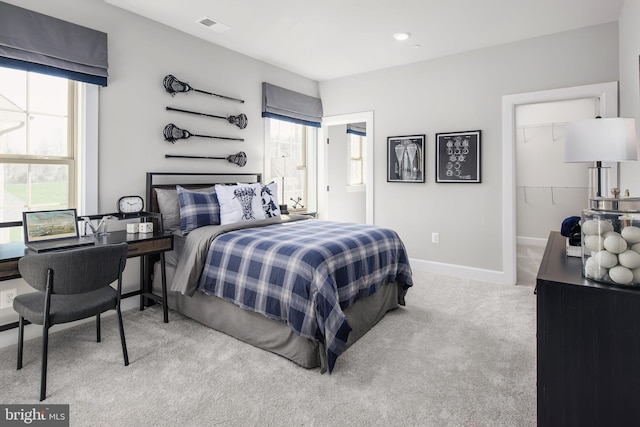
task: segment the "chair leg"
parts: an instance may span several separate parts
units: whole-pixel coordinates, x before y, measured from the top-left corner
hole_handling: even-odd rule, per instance
[[[97,342],[101,342],[101,327],[100,314],[97,314],[96,317],[96,336]]]
[[[17,370],[21,370],[23,363],[23,350],[24,328],[24,320],[23,316],[19,315],[18,338],[18,345],[17,366]]]
[[[46,396],[47,367],[48,349],[48,325],[46,325],[47,321],[43,327],[43,333],[42,356],[41,384],[40,401],[45,400]]]
[[[128,353],[127,350],[125,336],[124,332],[122,316],[121,311],[119,305],[116,308],[118,319],[119,325],[119,329],[121,340],[122,347],[123,351],[124,361],[124,365],[127,366],[129,365]]]

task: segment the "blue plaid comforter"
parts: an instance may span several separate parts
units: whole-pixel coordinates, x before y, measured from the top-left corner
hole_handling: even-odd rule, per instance
[[[403,243],[393,230],[375,226],[314,220],[307,220],[227,232],[215,238],[210,247],[199,285],[199,290],[220,297],[245,309],[260,313],[272,319],[285,322],[299,335],[324,342],[327,354],[327,369],[331,372],[338,357],[344,349],[351,329],[342,311],[360,298],[374,294],[379,287],[389,282],[403,282],[404,293],[412,284],[411,270]]]

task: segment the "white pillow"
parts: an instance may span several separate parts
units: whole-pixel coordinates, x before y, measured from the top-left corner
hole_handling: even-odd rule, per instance
[[[257,183],[253,184],[224,185],[220,184],[214,186],[220,206],[220,216],[221,224],[228,224],[242,221],[264,219],[266,218],[262,205],[261,196],[261,190],[262,184]]]

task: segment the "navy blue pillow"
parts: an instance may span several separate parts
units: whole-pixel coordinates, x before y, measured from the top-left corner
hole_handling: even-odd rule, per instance
[[[188,190],[180,186],[177,186],[178,199],[180,207],[180,216],[181,230],[184,235],[197,228],[208,225],[220,225],[220,206],[215,191],[207,192]]]

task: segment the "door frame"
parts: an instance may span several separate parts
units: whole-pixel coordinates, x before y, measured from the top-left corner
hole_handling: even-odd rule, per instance
[[[515,164],[515,108],[519,105],[593,97],[598,97],[600,101],[600,115],[605,118],[618,116],[618,81],[605,83],[541,91],[503,96],[502,101],[502,166],[503,185],[502,192],[502,215],[503,219],[502,238],[503,251],[502,256],[503,271],[505,284],[517,284],[517,276],[516,211]]]
[[[328,209],[328,194],[327,190],[329,173],[328,154],[326,141],[328,133],[328,127],[336,125],[364,122],[366,123],[366,141],[364,149],[364,160],[365,198],[366,224],[374,225],[374,120],[374,111],[367,111],[355,113],[322,117],[322,126],[319,131],[318,146],[318,158],[320,163],[318,167],[318,217],[325,220]]]

